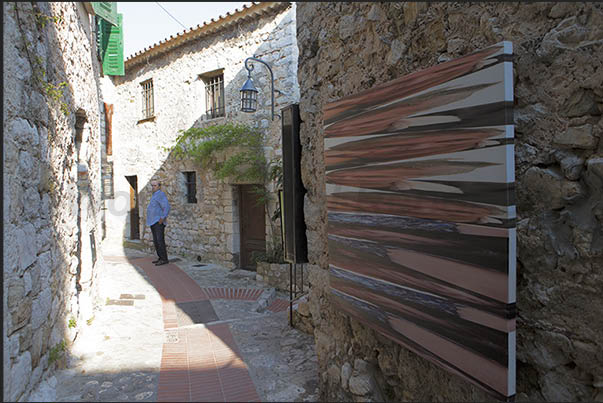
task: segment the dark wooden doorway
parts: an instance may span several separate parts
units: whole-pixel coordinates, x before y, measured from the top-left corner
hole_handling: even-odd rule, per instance
[[[258,197],[253,190],[256,185],[241,185],[239,188],[239,208],[241,245],[240,264],[241,268],[249,270],[256,270],[256,265],[253,258],[254,252],[261,253],[265,253],[266,248],[265,231],[265,204],[258,201]]]
[[[130,239],[140,239],[140,233],[139,229],[140,225],[139,220],[139,206],[138,201],[137,180],[137,176],[136,175],[132,176],[125,176],[130,185]]]

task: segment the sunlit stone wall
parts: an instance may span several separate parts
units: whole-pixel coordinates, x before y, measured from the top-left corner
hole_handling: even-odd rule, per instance
[[[19,3],[7,2],[4,6],[4,101],[3,154],[4,195],[3,295],[4,401],[26,401],[30,393],[43,378],[50,376],[61,360],[50,361],[50,351],[63,341],[68,345],[92,316],[97,290],[96,280],[102,257],[98,251],[102,235],[100,216],[100,138],[99,81],[100,69],[90,17],[82,3],[60,2]],[[81,134],[81,140],[76,141],[76,132]],[[93,246],[96,250],[96,261],[93,260]],[[44,87],[57,90],[53,93]]]
[[[130,186],[125,176],[137,176],[139,199],[141,248],[153,251],[151,230],[146,225],[146,208],[151,195],[150,182],[154,178],[161,181],[172,207],[166,231],[167,254],[181,254],[192,257],[200,257],[203,261],[221,263],[232,268],[238,266],[239,242],[238,193],[235,184],[216,180],[213,175],[191,161],[174,160],[164,148],[173,145],[181,129],[234,122],[246,123],[260,128],[266,135],[265,152],[268,159],[280,156],[281,119],[271,120],[269,71],[262,65],[255,62],[253,76],[259,95],[258,111],[252,115],[240,112],[240,89],[248,76],[243,64],[246,58],[254,55],[270,64],[274,73],[275,99],[275,113],[280,115],[280,109],[298,100],[295,4],[279,3],[274,10],[247,18],[177,47],[137,65],[127,68],[125,76],[114,80],[116,86],[113,137],[115,184],[115,198],[108,211],[108,241],[118,245],[130,240]],[[224,70],[226,116],[212,119],[206,116],[205,85],[199,75],[220,69]],[[142,92],[140,82],[153,79],[155,119],[142,121]],[[197,204],[187,203],[183,171],[195,171],[197,176]],[[267,214],[266,221],[267,232],[272,231]],[[272,212],[274,208],[274,200],[268,208]],[[136,242],[127,242],[131,246],[136,246]]]

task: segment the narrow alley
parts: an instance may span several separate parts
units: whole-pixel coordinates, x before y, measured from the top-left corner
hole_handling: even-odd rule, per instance
[[[3,2],[3,402],[133,401],[536,402],[603,401],[603,3],[581,2],[41,2]]]
[[[255,272],[227,269],[215,264],[204,264],[173,256],[168,265],[156,266],[151,263],[152,257],[135,249],[124,252],[107,250],[104,254],[105,269],[99,283],[103,304],[89,323],[83,325],[69,352],[59,354],[59,371],[41,384],[31,397],[33,401],[316,401],[318,397],[318,372],[313,337],[289,326],[287,296],[255,281]]]

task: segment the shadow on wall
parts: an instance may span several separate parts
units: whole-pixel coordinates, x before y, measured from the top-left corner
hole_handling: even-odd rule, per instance
[[[154,253],[150,228],[146,226],[146,209],[151,196],[150,180],[159,180],[162,184],[162,190],[167,194],[171,207],[165,234],[168,254],[179,254],[196,257],[205,262],[221,263],[232,268],[244,265],[252,251],[265,249],[266,236],[270,239],[272,230],[267,219],[252,226],[256,231],[258,225],[263,226],[264,235],[261,240],[253,233],[245,234],[241,221],[250,206],[245,195],[248,183],[217,180],[211,171],[204,169],[192,160],[179,159],[159,148],[153,156],[140,156],[136,160],[152,166],[154,157],[160,166],[149,175],[144,173],[141,166],[132,164],[123,172],[130,180],[135,174],[137,179],[137,192],[129,196],[138,200],[138,213],[131,213],[137,203],[131,203],[132,209],[124,213],[126,224],[123,228],[123,240],[135,240],[132,223],[138,216],[140,242],[126,242],[127,245],[139,247],[143,250]],[[267,159],[280,155],[280,118],[271,121],[270,74],[266,67],[255,62],[252,76],[259,91],[258,100],[258,111],[254,114],[240,113],[240,99],[239,90],[247,78],[247,71],[244,67],[242,58],[240,69],[234,74],[228,72],[228,65],[222,65],[226,77],[234,76],[224,87],[225,101],[225,116],[211,119],[205,112],[205,106],[201,109],[191,125],[171,128],[164,146],[171,146],[180,130],[230,123],[244,123],[259,128],[266,134],[265,152]],[[224,29],[206,39],[171,50],[176,56],[169,57],[161,56],[151,62],[152,70],[158,72],[169,70],[181,58],[197,53],[210,52],[216,44],[235,40],[240,34],[236,31]],[[286,81],[289,69],[287,62],[293,59],[281,48],[274,48],[274,43],[265,42],[244,57],[256,56],[268,62],[273,69],[276,89],[283,90],[276,83]],[[187,104],[198,94],[182,93],[180,99],[161,100],[161,104],[173,107],[156,111],[156,120],[142,123],[145,133],[162,132],[166,122],[182,122],[188,120],[174,105]],[[275,93],[275,115],[280,114],[280,109],[294,102],[298,92],[295,88],[287,94]],[[141,69],[148,73],[150,66],[133,68],[134,72],[116,81],[117,86],[140,81]],[[196,190],[191,198],[187,196],[192,171]],[[283,26],[292,22],[284,18],[272,32],[287,29]],[[268,207],[270,215],[276,206],[277,198],[274,194]],[[200,84],[197,88],[203,88],[203,71],[197,71],[195,75]],[[247,23],[250,30],[262,29],[258,21]],[[297,46],[294,35],[286,46]],[[159,104],[160,93],[156,92],[155,106]],[[293,13],[291,7],[284,12]],[[156,80],[163,79],[158,74]]]
[[[69,116],[60,112],[60,104],[52,104],[49,113],[43,96],[38,96],[33,88],[24,87],[19,96],[29,93],[30,99],[23,108],[13,111],[5,109],[8,126],[20,116],[27,116],[30,132],[40,133],[39,145],[20,138],[13,139],[5,133],[6,159],[5,163],[6,173],[9,197],[5,199],[10,216],[5,218],[6,237],[5,274],[8,307],[4,319],[6,355],[5,359],[4,394],[6,400],[14,401],[25,398],[42,378],[44,371],[51,371],[65,364],[65,360],[55,360],[63,341],[73,342],[80,327],[90,319],[92,304],[98,301],[95,279],[104,262],[98,246],[101,240],[100,211],[100,156],[95,142],[100,142],[98,100],[90,96],[78,96],[84,86],[100,88],[98,65],[92,62],[93,82],[81,83],[68,81],[77,75],[70,69],[87,65],[70,59],[75,53],[62,51],[65,44],[62,22],[46,21],[45,28],[38,29],[29,4],[19,2],[20,19],[32,33],[25,35],[14,33],[16,46],[25,46],[16,37],[36,39],[37,47],[52,55],[46,62],[46,77],[53,83],[68,82],[62,98],[69,109]],[[173,209],[167,233],[168,250],[172,253],[186,251],[172,231],[191,226],[195,232],[203,234],[191,242],[200,246],[189,250],[194,254],[205,251],[201,248],[215,236],[215,245],[228,245],[223,226],[227,224],[235,226],[235,206],[213,207],[207,202],[210,198],[206,189],[214,180],[189,162],[179,162],[168,156],[152,177],[164,181]],[[185,168],[199,172],[198,208],[192,212],[178,199],[181,195],[172,172]],[[237,99],[227,99],[226,117],[213,121],[203,121],[200,113],[195,125],[200,125],[239,120]],[[141,225],[144,225],[146,205],[150,196],[149,177],[142,180],[138,189]],[[69,11],[70,3],[36,3],[43,15],[52,16],[56,10]],[[216,184],[217,194],[214,200],[225,199],[237,201],[232,184]],[[76,5],[80,18],[70,18],[69,27],[72,32],[87,32],[80,20],[84,7]],[[237,92],[247,74],[243,68],[227,86],[226,93],[234,87]],[[262,99],[266,99],[267,80],[258,79]],[[270,49],[261,46],[253,53],[264,58],[270,54]],[[11,5],[5,5],[5,19],[16,19]],[[140,234],[148,246],[150,237],[145,226]],[[89,58],[96,59],[95,47],[90,45]],[[200,216],[203,227],[190,218],[195,215]],[[276,119],[271,126],[274,132],[281,124]],[[214,255],[214,259],[223,258],[227,252]],[[265,101],[258,106],[264,111],[268,106]],[[241,119],[259,124],[259,119]],[[14,74],[7,79],[17,81],[18,75]],[[29,60],[30,68],[36,61]]]
[[[60,5],[47,3],[4,3],[5,40],[15,39],[4,58],[13,57],[22,63],[5,67],[7,88],[16,89],[15,93],[4,93],[13,100],[5,105],[6,126],[14,128],[4,132],[6,185],[8,190],[5,194],[6,211],[11,211],[5,218],[5,245],[4,268],[8,307],[4,316],[4,344],[11,346],[5,353],[4,398],[13,401],[30,393],[46,372],[57,368],[56,353],[77,337],[80,325],[93,315],[92,309],[97,291],[95,282],[102,258],[98,252],[101,237],[99,217],[100,207],[100,178],[95,174],[99,165],[97,124],[99,116],[97,96],[99,83],[99,73],[94,46],[86,47],[82,36],[92,34],[82,21],[88,21],[88,15],[81,6],[64,3]],[[62,50],[71,44],[70,53]]]

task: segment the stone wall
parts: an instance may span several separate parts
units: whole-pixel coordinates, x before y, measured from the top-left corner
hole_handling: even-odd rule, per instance
[[[295,267],[290,267],[290,263],[278,263],[258,262],[256,270],[256,280],[267,285],[275,288],[280,291],[290,292],[290,279],[292,279],[293,287],[293,292],[300,293],[307,291],[308,279],[308,275],[307,270],[304,264],[299,264]]]
[[[3,138],[4,222],[3,289],[4,401],[24,401],[35,386],[56,367],[57,361],[50,361],[50,351],[63,341],[68,345],[76,337],[78,330],[93,314],[92,309],[97,290],[95,281],[101,257],[97,252],[95,265],[92,256],[100,240],[100,151],[98,78],[100,73],[94,36],[91,30],[90,17],[82,3],[6,3],[4,7],[4,117]]]
[[[275,94],[275,113],[280,115],[280,109],[300,99],[297,81],[297,44],[295,40],[295,4],[283,3],[267,14],[251,17],[179,46],[142,64],[126,67],[126,76],[115,79],[116,88],[113,138],[115,185],[116,196],[107,219],[109,242],[122,243],[130,237],[129,198],[130,187],[124,176],[136,175],[138,180],[141,240],[149,250],[153,250],[151,230],[145,225],[147,204],[151,194],[149,181],[159,179],[172,207],[166,230],[166,242],[169,254],[181,254],[199,258],[206,262],[221,263],[232,268],[237,266],[240,249],[237,184],[216,180],[212,173],[204,170],[191,161],[174,160],[163,147],[173,146],[180,130],[209,125],[236,122],[249,124],[261,128],[266,134],[265,152],[268,159],[280,156],[280,119],[271,120],[270,97],[270,74],[264,66],[255,63],[253,77],[260,93],[257,113],[251,114],[240,113],[240,89],[248,76],[243,64],[246,58],[255,55],[270,64],[274,73],[275,88],[283,92]],[[205,114],[205,85],[199,75],[223,68],[225,92],[225,117],[210,119]],[[141,81],[153,79],[155,107],[155,120],[141,122]],[[183,171],[195,171],[197,178],[197,204],[187,203]],[[266,232],[271,232],[268,214],[266,220]],[[271,212],[275,207],[274,202],[270,206]]]
[[[307,228],[311,290],[309,301],[321,373],[321,400],[355,400],[478,401],[491,400],[481,390],[450,374],[338,312],[328,302],[328,259],[323,151],[322,107],[327,103],[399,77],[469,53],[504,40],[513,42],[514,51],[517,231],[518,255],[517,400],[548,401],[603,400],[603,248],[602,217],[603,145],[600,139],[603,128],[603,5],[592,3],[318,3],[298,3],[297,22],[301,119],[302,177],[307,193],[304,206]]]

